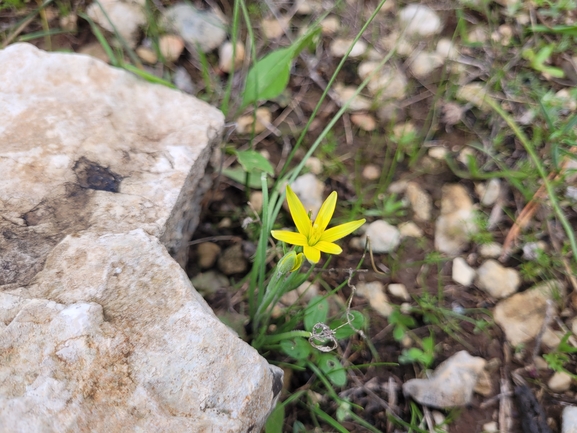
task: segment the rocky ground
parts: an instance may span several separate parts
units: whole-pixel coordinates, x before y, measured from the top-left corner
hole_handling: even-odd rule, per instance
[[[345,416],[312,371],[295,367],[283,352],[263,354],[285,369],[285,399],[304,389],[306,395],[285,407],[284,431],[378,431],[521,432],[576,431],[577,259],[574,236],[577,219],[577,168],[575,136],[577,97],[576,6],[572,1],[556,2],[444,2],[432,0],[420,4],[387,0],[355,44],[354,39],[378,5],[370,1],[281,3],[259,2],[237,9],[233,2],[195,3],[196,8],[170,1],[136,2],[108,0],[97,3],[50,1],[43,7],[13,0],[0,6],[0,35],[2,46],[25,40],[47,50],[70,50],[135,70],[146,79],[172,85],[222,108],[230,122],[222,147],[213,158],[212,186],[206,194],[199,226],[192,240],[187,271],[194,284],[224,321],[246,337],[246,279],[257,238],[262,194],[239,164],[235,151],[253,148],[271,162],[275,176],[304,159],[306,152],[347,101],[350,105],[305,164],[304,173],[291,185],[308,209],[317,210],[330,191],[338,191],[337,223],[365,217],[368,221],[359,232],[340,242],[344,250],[323,269],[326,257],[317,265],[306,291],[289,293],[277,307],[280,311],[346,284],[330,298],[336,315],[355,289],[351,307],[367,316],[366,338],[358,335],[340,342],[338,352],[348,376],[347,385],[335,388],[339,397],[364,409],[352,409],[360,419]],[[258,58],[292,42],[318,20],[322,29],[318,39],[293,62],[288,86],[281,95],[260,104],[257,110],[241,109],[243,84],[254,52]],[[346,53],[347,57],[318,110],[314,109]],[[238,23],[238,47],[233,50],[230,23]],[[281,212],[278,228],[293,226],[288,212]],[[300,147],[295,144],[314,112],[314,117]],[[318,416],[311,406],[321,408],[339,427]],[[356,95],[356,90],[366,78],[368,84]],[[349,272],[361,265],[348,284]]]

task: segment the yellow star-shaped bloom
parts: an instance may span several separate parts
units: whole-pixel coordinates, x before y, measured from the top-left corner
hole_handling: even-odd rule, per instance
[[[333,242],[342,238],[353,232],[365,223],[365,219],[353,221],[327,229],[327,227],[333,215],[335,209],[337,198],[337,193],[333,192],[329,195],[322,205],[314,222],[311,221],[303,205],[297,196],[288,185],[286,191],[287,200],[290,212],[298,232],[275,230],[271,231],[272,236],[276,239],[287,243],[303,247],[304,256],[312,263],[317,263],[320,259],[320,252],[331,254],[340,254],[343,249]]]

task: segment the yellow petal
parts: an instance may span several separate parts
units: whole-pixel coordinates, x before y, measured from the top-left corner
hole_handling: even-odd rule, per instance
[[[307,239],[303,234],[294,232],[279,230],[271,230],[271,234],[275,239],[291,244],[299,246],[303,246],[307,244]]]
[[[312,226],[310,219],[304,207],[301,202],[297,196],[287,184],[286,191],[286,195],[289,208],[292,217],[298,231],[306,237],[308,238],[310,234]]]
[[[336,244],[331,242],[321,241],[320,241],[315,244],[315,248],[317,248],[322,252],[330,254],[341,254],[342,252],[342,248]]]
[[[309,262],[313,263],[317,263],[320,259],[320,250],[319,250],[315,247],[307,246],[309,245],[304,245],[304,253]]]
[[[314,224],[319,231],[324,231],[328,225],[333,215],[335,208],[337,200],[337,194],[334,190],[327,198],[323,203],[320,209],[315,220]]]
[[[353,221],[333,227],[323,232],[321,236],[320,241],[333,242],[344,237],[353,232],[364,224],[366,220],[362,219],[360,220]]]

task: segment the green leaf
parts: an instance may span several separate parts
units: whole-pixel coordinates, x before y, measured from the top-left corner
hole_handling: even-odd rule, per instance
[[[321,296],[316,296],[311,299],[305,311],[304,324],[305,330],[310,332],[313,328],[316,323],[325,323],[328,315],[329,305],[327,300]]]
[[[289,81],[291,64],[293,60],[306,46],[310,45],[314,37],[320,32],[320,28],[317,27],[306,34],[289,47],[275,50],[256,62],[250,69],[247,75],[242,104],[243,108],[255,102],[262,100],[270,100],[280,95],[285,89]]]
[[[297,360],[303,360],[307,359],[311,352],[311,347],[308,341],[303,338],[298,337],[293,339],[283,340],[280,343],[281,349],[289,356]]]
[[[398,326],[394,328],[393,332],[393,336],[396,341],[400,341],[403,339],[406,332],[406,328],[402,326]]]
[[[329,353],[324,353],[317,356],[317,363],[319,367],[331,382],[336,386],[345,386],[347,382],[346,370],[342,366],[339,359],[335,356]]]
[[[270,162],[262,155],[260,153],[253,150],[248,150],[244,151],[240,151],[236,152],[237,157],[239,162],[246,172],[250,173],[259,172],[264,172],[273,176],[274,174],[274,170]]]
[[[340,340],[351,337],[352,335],[356,334],[356,330],[364,330],[366,323],[366,317],[360,312],[354,310],[350,312],[353,316],[351,323],[355,329],[350,326],[348,324],[339,329],[338,327],[348,322],[347,321],[346,318],[341,319],[331,322],[330,329],[336,329],[335,334],[335,339]]]
[[[222,174],[239,183],[243,185],[245,184],[246,176],[247,172],[241,167],[234,167],[236,168],[223,169]],[[260,173],[249,173],[248,187],[254,189],[261,189]]]
[[[277,405],[270,415],[266,422],[265,427],[265,433],[283,433],[283,428],[285,416],[285,409],[284,405]]]

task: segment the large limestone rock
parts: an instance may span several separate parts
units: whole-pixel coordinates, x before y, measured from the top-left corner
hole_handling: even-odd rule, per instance
[[[0,51],[0,304],[0,432],[235,432],[259,431],[275,403],[282,385],[282,370],[272,366],[219,321],[191,285],[181,266],[187,258],[187,241],[195,227],[205,166],[223,127],[223,114],[205,103],[164,87],[145,83],[123,71],[88,57],[68,54],[48,54],[26,44],[16,44]]]
[[[26,288],[0,293],[0,318],[5,326],[0,335],[0,431],[53,432],[124,432],[135,431],[158,432],[245,432],[262,424],[281,388],[282,370],[270,366],[253,348],[243,342],[218,320],[209,307],[192,287],[184,271],[169,255],[157,239],[138,229],[127,233],[100,235],[93,233],[65,237],[49,254],[44,269],[36,276],[36,283]]]
[[[16,44],[0,51],[0,230],[0,286],[28,284],[41,267],[48,252],[66,235],[85,230],[101,233],[122,233],[139,227],[159,238],[181,265],[186,262],[189,239],[197,223],[199,209],[194,203],[200,199],[195,193],[214,144],[218,140],[224,121],[222,113],[203,102],[163,86],[149,84],[122,70],[116,69],[89,57],[69,54],[48,54],[28,44]]]

